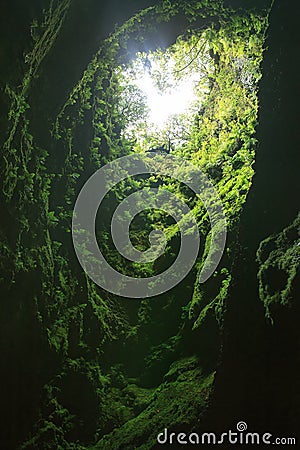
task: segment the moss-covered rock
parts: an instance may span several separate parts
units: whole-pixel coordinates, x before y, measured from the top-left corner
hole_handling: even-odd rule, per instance
[[[259,278],[259,290],[260,298],[264,304],[267,317],[272,321],[274,311],[281,307],[290,307],[296,301],[295,294],[296,286],[299,285],[300,278],[300,215],[298,215],[293,222],[281,232],[262,241],[257,252],[257,258],[259,265],[258,280]]]
[[[199,366],[200,362],[196,357],[192,357],[179,360],[172,364],[165,376],[165,381],[156,389],[152,391],[141,390],[136,388],[127,387],[126,394],[134,392],[134,394],[137,398],[143,395],[145,409],[134,418],[125,423],[124,425],[102,438],[93,449],[130,449],[135,448],[144,450],[153,448],[157,443],[156,437],[165,427],[170,430],[191,431],[199,425],[207,408],[211,393],[214,379],[214,373],[208,374],[204,374]]]

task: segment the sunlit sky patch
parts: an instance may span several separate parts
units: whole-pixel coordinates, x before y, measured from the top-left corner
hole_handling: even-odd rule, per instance
[[[205,58],[201,61],[198,50],[192,46],[195,53],[187,52],[178,46],[177,51],[171,50],[139,53],[126,69],[122,68],[122,79],[123,95],[121,99],[121,111],[127,111],[127,123],[122,134],[128,139],[135,140],[137,145],[136,149],[146,149],[150,146],[161,145],[169,145],[178,146],[185,145],[190,135],[193,119],[200,109],[206,94],[208,76],[205,73],[208,63]]]
[[[147,105],[149,109],[149,120],[157,129],[162,129],[170,116],[177,114],[184,113],[195,99],[194,87],[196,82],[199,77],[195,74],[180,80],[175,80],[174,77],[168,78],[169,87],[165,91],[161,92],[155,84],[150,72],[145,72],[143,76],[136,80],[136,84],[147,97]],[[152,66],[156,66],[155,65],[152,61]]]

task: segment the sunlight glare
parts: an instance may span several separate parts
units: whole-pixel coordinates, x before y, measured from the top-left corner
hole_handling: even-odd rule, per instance
[[[195,74],[189,77],[181,80],[177,80],[166,92],[161,93],[155,85],[151,76],[149,73],[145,73],[140,79],[136,81],[138,87],[143,91],[147,98],[148,107],[150,111],[149,116],[150,122],[158,129],[162,129],[171,115],[184,113],[186,111],[193,101],[195,97],[194,89],[194,85],[197,78]]]

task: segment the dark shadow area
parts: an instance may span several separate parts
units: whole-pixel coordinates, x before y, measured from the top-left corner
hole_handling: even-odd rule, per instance
[[[263,68],[263,78],[260,84],[260,108],[258,132],[259,146],[255,166],[255,175],[242,218],[240,237],[242,249],[234,270],[235,284],[231,290],[225,322],[222,359],[218,371],[215,391],[206,426],[221,431],[235,428],[237,422],[244,419],[252,431],[271,432],[274,437],[287,436],[296,437],[299,431],[299,408],[300,404],[299,385],[300,375],[299,352],[300,339],[298,322],[299,312],[299,277],[293,282],[292,306],[278,306],[275,310],[273,327],[264,316],[265,312],[258,295],[256,252],[262,239],[285,228],[294,220],[299,209],[299,169],[300,165],[299,140],[299,61],[296,55],[300,46],[298,19],[300,11],[298,1],[288,3],[279,0],[275,2],[271,16]],[[271,270],[268,286],[272,292],[282,289],[286,278],[284,273]],[[272,248],[265,248],[266,255]]]

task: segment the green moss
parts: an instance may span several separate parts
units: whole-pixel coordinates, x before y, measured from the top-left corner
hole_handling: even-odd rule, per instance
[[[113,449],[111,450],[136,448],[146,450],[154,447],[157,443],[156,438],[158,433],[167,428],[171,431],[178,428],[183,431],[187,429],[192,430],[200,423],[208,405],[214,378],[214,373],[207,375],[203,374],[199,366],[199,361],[194,357],[180,360],[172,364],[165,376],[165,380],[158,389],[151,393],[146,393],[145,409],[135,418],[130,420],[118,429],[107,435],[102,438],[93,449]]]
[[[225,304],[232,277],[227,269],[223,268],[220,273],[215,276],[213,285],[214,283],[215,294],[211,295],[211,291],[209,290],[209,286],[205,289],[198,287],[195,290],[192,302],[190,308],[190,315],[191,319],[195,314],[195,311],[200,310],[199,314],[193,325],[193,329],[196,329],[202,325],[205,320],[207,314],[212,312],[220,327],[222,327]],[[204,301],[207,301],[207,298],[213,298],[209,303],[205,305]],[[221,284],[220,288],[217,287]]]
[[[271,236],[261,242],[257,254],[257,260],[259,264],[258,278],[259,282],[259,291],[260,299],[264,304],[266,312],[266,316],[273,322],[272,311],[277,309],[279,306],[286,307],[290,306],[293,299],[292,293],[299,279],[300,255],[300,215],[298,215],[291,225],[286,228],[275,236]]]

